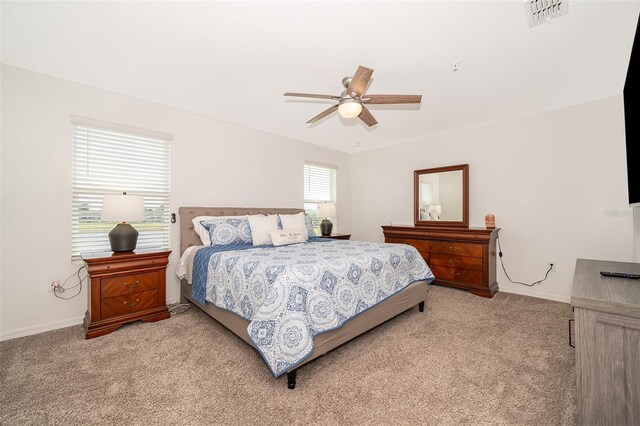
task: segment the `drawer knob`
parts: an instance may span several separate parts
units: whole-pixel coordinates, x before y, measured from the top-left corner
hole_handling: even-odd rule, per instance
[[[123,301],[125,302],[123,303],[129,307],[133,307],[139,303],[139,299],[136,299],[134,303],[133,304],[129,304],[127,301]]]
[[[129,288],[134,288],[138,287],[139,283],[139,280],[137,280],[134,282],[136,283],[130,284],[127,282],[123,283],[123,286]]]

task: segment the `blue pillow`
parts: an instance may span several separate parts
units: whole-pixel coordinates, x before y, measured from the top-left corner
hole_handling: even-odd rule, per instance
[[[311,219],[309,215],[305,213],[304,217],[305,223],[306,228],[308,233],[309,238],[316,237],[316,234],[314,230],[313,231],[313,227]]]
[[[251,231],[248,219],[246,217],[242,218],[231,218],[211,219],[199,222],[206,229],[210,237],[211,245],[223,245],[241,243],[252,243]]]

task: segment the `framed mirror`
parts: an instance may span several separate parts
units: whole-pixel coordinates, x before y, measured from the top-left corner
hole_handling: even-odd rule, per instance
[[[469,222],[469,164],[417,170],[414,171],[414,222],[416,226],[467,227]]]

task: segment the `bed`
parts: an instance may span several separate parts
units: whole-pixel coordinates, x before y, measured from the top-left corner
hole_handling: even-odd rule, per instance
[[[285,372],[289,389],[295,389],[297,369],[339,346],[396,316],[416,306],[422,313],[427,294],[428,283],[434,278],[426,266],[428,273],[423,279],[412,282],[383,300],[377,302],[356,315],[336,328],[316,334],[312,334],[312,349],[297,363],[288,365]],[[180,251],[181,255],[190,247],[203,245],[194,229],[192,219],[198,216],[233,216],[263,214],[294,214],[305,211],[301,209],[264,208],[229,208],[181,207],[179,211],[180,219]],[[213,318],[257,350],[269,364],[268,360],[255,336],[250,336],[248,330],[252,322],[237,313],[194,296],[194,289],[191,283],[191,274],[188,278],[181,279],[181,299],[183,303],[190,302]],[[202,250],[194,247],[188,251],[192,252],[188,261],[188,268],[193,268],[197,252]],[[339,246],[328,246],[318,242],[326,252]],[[406,245],[407,254],[414,248]],[[337,240],[325,241],[331,244],[339,243]],[[275,377],[280,375],[270,366]],[[348,240],[339,242],[343,244],[349,244]],[[357,245],[357,241],[351,243]]]

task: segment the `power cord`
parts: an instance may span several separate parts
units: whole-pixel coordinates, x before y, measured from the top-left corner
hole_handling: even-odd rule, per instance
[[[497,239],[498,248],[499,252],[498,252],[502,268],[506,276],[512,284],[517,284],[524,285],[530,287],[543,282],[547,279],[549,274],[553,268],[554,264],[552,262],[548,270],[547,270],[543,279],[536,281],[532,283],[526,283],[512,280],[506,270],[503,260],[503,255],[500,243],[500,238],[498,234]]]
[[[75,272],[64,279],[58,287],[54,287],[53,292],[54,292],[54,296],[60,299],[65,300],[69,300],[74,298],[78,296],[82,291],[82,282],[86,279],[88,274],[85,274],[82,278],[79,272],[86,268],[86,265],[83,265]],[[60,296],[60,294],[77,287],[79,286],[78,292],[69,297],[64,297]],[[77,276],[78,282],[74,285],[68,288],[64,286],[69,279],[73,277],[73,276]]]
[[[181,314],[186,312],[191,308],[192,304],[190,303],[184,303],[180,304],[181,303],[173,305],[169,309],[169,311],[172,316],[174,315]],[[185,308],[185,309],[178,311],[179,310],[175,310],[179,308]]]

